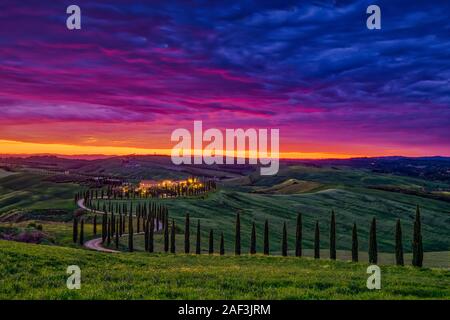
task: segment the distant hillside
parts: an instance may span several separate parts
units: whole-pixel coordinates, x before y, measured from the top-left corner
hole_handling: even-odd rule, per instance
[[[434,157],[419,157],[415,158],[405,157],[387,157],[365,158],[342,159],[308,160],[291,160],[283,161],[283,163],[290,165],[299,163],[316,166],[345,166],[353,168],[362,168],[369,169],[374,172],[394,174],[397,175],[414,177],[450,183],[450,157],[444,157],[436,156]]]
[[[257,171],[257,166],[251,165],[184,165],[178,166],[174,165],[169,156],[142,156],[131,155],[105,158],[96,155],[96,159],[87,159],[82,155],[82,159],[51,156],[11,157],[0,158],[0,165],[23,166],[53,171],[74,171],[79,174],[116,177],[132,180],[149,179],[158,179],[180,177],[186,177],[190,175],[213,177],[220,179],[229,179],[247,175]],[[429,180],[450,183],[450,157],[441,157],[437,156],[416,158],[400,157],[386,157],[342,159],[306,160],[281,160],[281,167],[289,167],[297,165],[303,165],[320,168],[329,167],[346,167],[369,170],[376,173],[382,173],[419,178]]]
[[[244,175],[253,171],[254,167],[247,165],[217,165],[213,166],[203,165],[174,165],[170,157],[164,156],[131,156],[111,157],[103,159],[86,160],[80,159],[70,159],[53,156],[34,156],[26,158],[0,158],[0,165],[21,168],[30,168],[62,173],[67,171],[81,175],[111,177],[134,181],[146,179],[160,179],[183,178],[194,175],[220,179],[228,179]]]
[[[288,179],[281,183],[267,188],[259,188],[254,191],[256,193],[279,194],[296,194],[315,191],[320,189],[323,185],[317,182],[293,179]]]

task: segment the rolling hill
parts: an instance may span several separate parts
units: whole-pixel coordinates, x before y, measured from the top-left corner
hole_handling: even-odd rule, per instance
[[[27,244],[0,240],[0,299],[213,299],[450,299],[450,271],[439,269],[421,269],[406,267],[382,266],[382,290],[367,290],[366,285],[367,276],[365,264],[290,257],[240,256],[242,257],[209,255],[167,255],[139,253],[106,254],[79,249]],[[81,270],[81,290],[67,290],[66,285],[67,274],[66,270],[69,265],[78,265]]]

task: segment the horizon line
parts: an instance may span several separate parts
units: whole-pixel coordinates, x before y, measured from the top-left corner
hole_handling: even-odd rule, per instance
[[[0,158],[19,158],[42,157],[71,158],[69,159],[87,160],[87,158],[91,158],[88,160],[93,160],[110,158],[121,157],[165,157],[169,158],[172,156],[169,154],[99,154],[70,154],[48,153],[24,153],[20,154],[8,153],[0,153]],[[324,158],[305,158],[279,157],[279,160],[341,160],[364,159],[387,158],[412,158],[410,159],[419,158],[449,158],[449,156],[439,155],[408,156],[397,154],[399,155],[387,155],[365,156],[334,157]],[[243,159],[250,159],[248,156]],[[235,156],[234,158],[243,158]],[[191,155],[192,158],[197,156]]]
[[[146,155],[171,156],[173,149],[163,148],[147,148],[120,146],[106,146],[76,145],[56,143],[43,143],[6,140],[0,138],[0,150],[3,150],[0,155],[11,157],[24,157],[44,155],[55,155],[63,157],[85,157],[96,158],[113,157],[135,155]],[[408,151],[396,149],[389,149],[370,154],[354,152],[337,152],[315,151],[311,152],[305,151],[285,151],[276,152],[274,157],[271,151],[268,158],[276,158],[287,160],[295,160],[302,159],[307,160],[330,159],[374,158],[381,157],[436,157],[436,155],[423,154],[417,151]],[[199,150],[191,150],[190,155],[203,156],[203,151]],[[232,157],[237,158],[238,153],[235,151]],[[449,157],[450,155],[440,154],[441,157]],[[224,154],[224,150],[216,152],[219,154]],[[244,158],[248,159],[249,152]]]

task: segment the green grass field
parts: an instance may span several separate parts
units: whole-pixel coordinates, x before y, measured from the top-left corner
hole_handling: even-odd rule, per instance
[[[277,177],[248,176],[221,183],[219,190],[203,197],[178,199],[159,199],[155,201],[166,205],[177,226],[177,253],[183,250],[184,216],[189,211],[191,218],[191,251],[195,248],[195,226],[199,218],[202,228],[202,251],[206,254],[209,230],[214,229],[216,252],[218,248],[220,233],[224,233],[227,256],[222,257],[217,255],[149,254],[145,252],[106,254],[85,250],[72,243],[71,213],[76,208],[72,196],[82,188],[76,184],[51,182],[42,174],[26,172],[11,173],[0,171],[0,231],[5,232],[34,230],[29,223],[40,224],[46,240],[40,245],[27,244],[0,240],[0,298],[11,299],[269,299],[450,299],[450,241],[448,234],[450,227],[450,203],[421,196],[371,188],[375,186],[399,186],[407,190],[422,190],[441,193],[450,187],[444,183],[426,181],[421,179],[374,173],[364,170],[348,168],[321,168],[300,166],[282,167]],[[420,206],[422,214],[422,228],[425,256],[423,269],[393,267],[394,229],[396,218],[402,219],[405,264],[409,264],[413,221],[416,204]],[[370,291],[366,288],[367,246],[369,224],[372,217],[376,217],[379,255],[379,263],[382,267],[382,291]],[[251,222],[257,223],[257,251],[261,252],[264,219],[270,219],[270,256],[233,256],[236,212],[241,214],[242,253],[249,252]],[[336,212],[338,261],[328,261],[329,219],[332,208]],[[76,264],[82,268],[82,290],[73,291],[65,288],[67,265]],[[303,242],[305,258],[293,258],[296,216],[299,211],[303,214]],[[358,224],[361,264],[350,263],[351,229],[354,221]],[[314,222],[320,222],[322,260],[312,260]],[[282,226],[287,221],[288,228],[289,258],[280,257]],[[93,238],[92,226],[88,220],[85,226],[85,240]],[[136,235],[135,249],[143,251],[143,235]],[[155,251],[162,251],[162,235],[156,234]],[[127,250],[127,237],[120,241],[120,249]]]
[[[13,211],[13,210],[26,211],[42,209],[43,210],[51,209],[68,210],[72,211],[75,207],[73,199],[74,194],[80,189],[79,185],[67,183],[58,183],[46,181],[47,176],[40,174],[25,172],[21,172],[5,176],[0,176],[0,214]]]
[[[356,264],[348,262],[332,262],[324,260],[317,261],[309,258],[249,256],[219,256],[171,255],[136,253],[107,254],[78,249],[0,241],[0,299],[450,299],[450,271],[439,269],[417,269],[409,267],[382,266],[382,289],[373,291],[366,288],[366,264]],[[81,268],[82,286],[80,290],[68,290],[65,285],[67,277],[66,268],[70,265],[77,265]]]

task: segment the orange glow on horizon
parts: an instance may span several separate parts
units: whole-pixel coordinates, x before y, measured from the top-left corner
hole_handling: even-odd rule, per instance
[[[50,154],[66,156],[89,155],[123,156],[126,155],[161,155],[170,156],[173,149],[158,149],[129,147],[107,146],[91,146],[83,145],[57,144],[26,142],[7,140],[0,140],[0,155],[27,155]],[[328,158],[342,159],[360,157],[391,156],[391,155],[418,156],[418,154],[396,150],[391,150],[390,152],[379,154],[338,153],[330,152],[302,152],[292,151],[280,152],[280,159],[330,159]],[[194,151],[193,154],[200,154]]]

